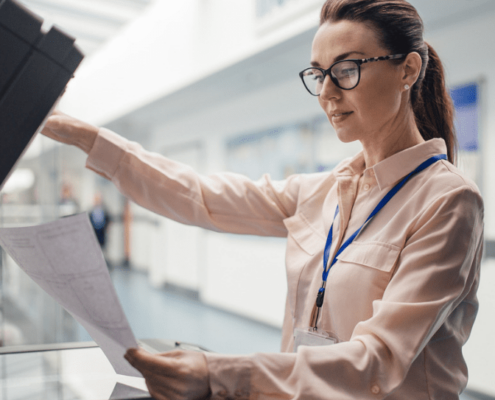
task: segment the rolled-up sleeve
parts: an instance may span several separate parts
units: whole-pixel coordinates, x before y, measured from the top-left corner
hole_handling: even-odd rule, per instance
[[[244,176],[231,173],[222,173],[205,176],[196,173],[191,167],[145,150],[139,144],[127,140],[102,127],[88,156],[86,167],[111,180],[123,194],[138,204],[152,211],[181,223],[198,226],[215,231],[266,236],[275,236],[284,237],[288,234],[282,220],[294,214],[296,208],[300,185],[300,176],[294,175],[283,181],[272,181],[268,175],[264,175],[259,181],[253,181]]]
[[[476,289],[483,243],[483,205],[479,192],[466,185],[442,194],[425,206],[412,223],[395,270],[382,298],[374,301],[372,317],[357,324],[349,341],[330,346],[318,347],[301,346],[296,354],[259,354],[235,357],[218,355],[207,355],[213,398],[235,397],[236,390],[248,399],[382,399],[389,395],[404,382],[412,364],[426,348],[444,340],[456,340],[458,349],[468,338],[471,325],[477,312],[469,298]],[[228,371],[237,371],[236,379],[231,379]],[[428,378],[426,370],[420,385]]]

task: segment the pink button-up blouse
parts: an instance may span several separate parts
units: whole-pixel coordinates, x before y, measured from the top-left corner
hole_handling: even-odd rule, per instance
[[[273,181],[266,175],[256,182],[231,172],[202,176],[187,166],[142,149],[137,143],[128,141],[106,129],[101,129],[87,160],[87,167],[111,180],[123,194],[142,206],[176,221],[216,231],[288,238],[286,258],[288,289],[281,353],[231,356],[218,354],[206,354],[213,399],[345,399],[444,400],[457,399],[467,383],[467,368],[462,355],[462,347],[468,338],[478,310],[477,294],[483,243],[483,202],[477,187],[449,162],[439,161],[411,179],[375,217],[348,248],[339,257],[329,274],[324,304],[320,313],[319,328],[336,333],[342,342],[334,345],[319,347],[302,346],[293,353],[293,328],[307,328],[314,310],[317,291],[321,284],[322,258],[326,238],[338,203],[340,211],[335,221],[331,257],[342,242],[360,227],[377,204],[398,181],[431,156],[447,152],[443,139],[433,139],[400,152],[366,170],[362,153],[344,161],[331,172],[292,176],[283,181]]]

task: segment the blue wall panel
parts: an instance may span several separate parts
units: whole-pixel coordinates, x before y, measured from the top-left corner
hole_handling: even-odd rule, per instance
[[[451,94],[454,104],[456,113],[455,118],[455,124],[459,145],[459,150],[470,152],[474,152],[479,150],[479,88],[477,84],[471,84],[451,89]]]

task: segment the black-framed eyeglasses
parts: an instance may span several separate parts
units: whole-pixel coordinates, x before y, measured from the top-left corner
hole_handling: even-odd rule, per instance
[[[405,58],[407,54],[397,54],[395,55],[391,55],[365,59],[349,59],[338,61],[333,64],[326,70],[318,67],[310,67],[300,72],[299,75],[309,93],[315,96],[320,96],[326,76],[329,76],[333,83],[338,87],[344,90],[349,90],[353,89],[359,84],[361,76],[361,65],[367,63],[372,62]]]

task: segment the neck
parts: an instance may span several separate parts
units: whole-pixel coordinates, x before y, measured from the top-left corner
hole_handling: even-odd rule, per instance
[[[366,168],[372,167],[387,158],[399,152],[416,145],[425,142],[418,129],[414,119],[413,113],[398,123],[394,123],[387,129],[375,135],[370,135],[371,140],[361,140],[365,160]]]

